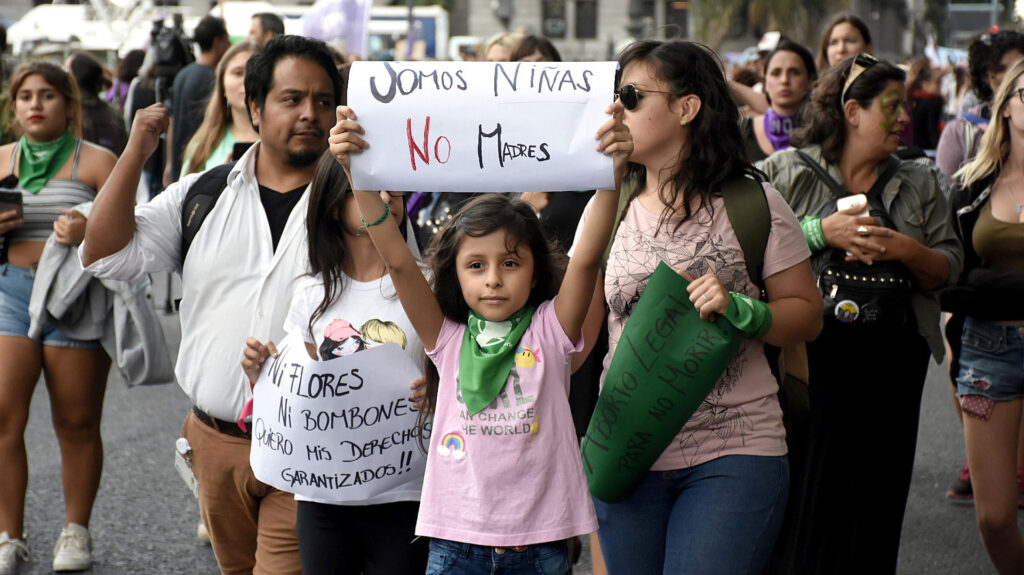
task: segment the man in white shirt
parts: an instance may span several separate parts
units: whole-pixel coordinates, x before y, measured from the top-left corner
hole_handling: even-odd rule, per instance
[[[158,104],[137,113],[127,148],[95,201],[81,252],[82,264],[99,277],[129,277],[142,272],[180,270],[183,292],[181,307],[182,341],[176,370],[177,380],[194,405],[181,434],[191,443],[192,468],[198,480],[200,508],[222,573],[301,573],[292,496],[256,480],[249,466],[250,437],[235,423],[251,393],[240,365],[245,338],[251,335],[262,341],[281,339],[294,279],[305,272],[308,261],[305,226],[309,182],[335,120],[335,109],[342,99],[342,83],[328,48],[321,42],[298,36],[279,36],[247,64],[245,85],[252,121],[261,138],[227,174],[226,185],[182,257],[182,205],[189,189],[201,175],[186,176],[148,204],[134,206],[135,191],[147,157],[154,151],[168,121],[167,110]]]

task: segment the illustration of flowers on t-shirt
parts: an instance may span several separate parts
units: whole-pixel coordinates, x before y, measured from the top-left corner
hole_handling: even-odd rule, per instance
[[[339,318],[330,322],[324,332],[324,338],[319,348],[320,359],[325,361],[334,358],[346,356],[367,349],[390,343],[397,343],[405,350],[407,343],[407,336],[400,326],[391,321],[376,319],[371,319],[364,323],[359,329],[355,328],[349,320]]]

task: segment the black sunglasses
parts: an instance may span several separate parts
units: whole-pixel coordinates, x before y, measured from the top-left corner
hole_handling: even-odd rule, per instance
[[[847,94],[854,81],[865,71],[879,62],[876,58],[866,53],[860,53],[855,57],[851,66],[851,70],[845,83],[841,96],[841,102],[845,103],[847,98]]]
[[[644,89],[642,91],[632,84],[626,84],[619,88],[615,95],[615,99],[620,100],[626,110],[632,111],[636,109],[644,92],[669,94],[671,92]]]

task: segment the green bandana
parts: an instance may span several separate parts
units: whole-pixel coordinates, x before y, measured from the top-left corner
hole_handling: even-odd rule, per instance
[[[495,399],[504,387],[513,366],[515,353],[520,339],[529,326],[535,309],[531,307],[524,307],[508,319],[503,321],[488,321],[471,310],[460,354],[460,360],[458,384],[469,415],[473,415],[483,410]]]
[[[33,194],[41,190],[48,181],[54,177],[70,156],[77,143],[77,139],[69,132],[65,132],[62,136],[52,142],[30,142],[24,134],[19,141],[20,156],[19,173],[19,182],[23,188]]]

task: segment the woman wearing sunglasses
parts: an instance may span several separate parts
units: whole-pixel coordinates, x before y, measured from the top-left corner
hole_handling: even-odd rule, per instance
[[[932,171],[920,163],[901,163],[892,155],[900,144],[901,132],[909,120],[904,106],[905,74],[900,68],[861,54],[835,65],[819,80],[803,117],[805,123],[792,137],[797,150],[782,151],[765,160],[763,168],[801,220],[825,303],[825,325],[820,337],[808,345],[810,410],[807,450],[797,454],[805,470],[794,477],[787,529],[780,538],[780,553],[792,573],[894,573],[915,451],[920,402],[930,354],[941,362],[944,352],[939,325],[939,306],[933,292],[958,276],[963,253],[951,226],[943,193]],[[865,193],[869,203],[837,210],[837,196]],[[864,488],[884,469],[886,489]]]
[[[743,125],[743,131],[749,157],[753,161],[758,161],[789,147],[791,133],[799,126],[799,115],[810,94],[813,83],[818,77],[812,54],[806,47],[788,40],[784,40],[766,57],[764,73],[765,94],[770,104],[764,114],[746,120]]]
[[[617,94],[626,109],[624,120],[636,142],[629,172],[634,187],[609,251],[603,295],[608,309],[609,352],[605,365],[615,353],[624,327],[656,266],[662,261],[691,280],[688,297],[705,321],[726,314],[738,300],[771,316],[743,344],[706,399],[635,488],[621,503],[594,502],[600,524],[599,536],[609,573],[761,573],[782,522],[788,483],[785,434],[775,381],[763,352],[763,344],[786,345],[814,338],[821,326],[821,303],[812,279],[806,243],[791,211],[771,185],[763,184],[771,220],[762,270],[768,303],[761,301],[721,196],[740,178],[755,178],[755,171],[747,160],[739,127],[739,112],[730,97],[720,61],[709,48],[690,42],[638,41],[621,54]],[[591,313],[603,312],[603,306],[591,306]]]
[[[1024,273],[1024,198],[1021,182],[1024,178],[1024,61],[1019,61],[1008,71],[992,102],[991,124],[982,139],[976,158],[956,173],[958,187],[952,201],[965,251],[965,272],[959,281],[974,297],[964,298],[955,311],[966,318],[963,326],[956,383],[958,390],[978,523],[987,551],[1000,574],[1024,573],[1024,539],[1017,524],[1018,486],[1016,478],[1018,442],[1024,382],[1021,366],[1024,359],[1024,309],[1020,297]]]

